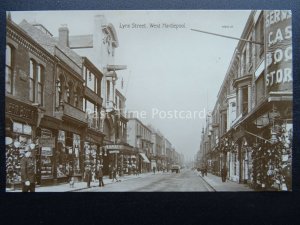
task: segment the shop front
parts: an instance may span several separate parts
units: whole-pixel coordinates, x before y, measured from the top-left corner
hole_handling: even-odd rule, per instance
[[[131,174],[136,170],[137,166],[137,159],[136,154],[133,147],[128,145],[122,144],[109,144],[104,146],[105,150],[107,153],[107,162],[105,166],[106,171],[108,170],[109,175],[112,169],[112,168],[116,168],[118,172],[121,176],[125,174]]]
[[[139,172],[141,173],[150,172],[151,168],[150,167],[151,163],[149,159],[148,158],[145,153],[139,153],[139,158],[138,156],[139,162]]]
[[[64,182],[69,181],[70,177],[74,177],[78,180],[80,180],[82,176],[82,166],[81,135],[79,134],[64,130],[58,130],[57,146],[57,150],[55,155],[56,171],[56,176],[57,182]]]
[[[5,137],[6,153],[6,186],[9,188],[15,188],[20,186],[21,182],[21,172],[20,163],[21,159],[24,155],[25,149],[29,149],[33,150],[33,156],[36,157],[37,151],[36,129],[37,117],[37,108],[14,99],[6,97],[5,116],[5,131],[6,139]]]
[[[95,132],[88,129],[88,131],[84,139],[84,152],[83,154],[84,168],[88,166],[91,168],[93,179],[96,179],[96,174],[99,168],[99,166],[103,166],[104,161],[105,153],[102,152],[103,138],[103,134],[99,132]]]

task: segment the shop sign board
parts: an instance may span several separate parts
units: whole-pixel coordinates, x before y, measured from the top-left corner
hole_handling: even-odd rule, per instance
[[[105,146],[107,150],[121,150],[123,147],[123,145],[107,145]]]
[[[33,107],[26,104],[15,101],[9,98],[7,98],[5,108],[6,114],[15,116],[21,118],[28,120],[26,121],[32,124],[35,123],[37,115],[36,111]]]
[[[266,59],[265,84],[268,92],[275,91],[292,91],[293,76],[292,67],[292,28],[291,17],[292,15],[291,10],[265,10],[265,45]]]
[[[46,156],[52,156],[53,155],[52,148],[50,147],[42,147],[41,150],[41,155]]]
[[[117,150],[110,150],[109,152],[110,154],[119,153],[121,151]]]
[[[50,137],[52,138],[47,137],[49,138],[40,138],[39,141],[39,145],[42,147],[50,147],[55,148],[55,137]]]

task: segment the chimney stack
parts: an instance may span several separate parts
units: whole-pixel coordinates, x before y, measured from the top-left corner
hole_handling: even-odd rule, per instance
[[[69,30],[67,26],[65,25],[61,25],[63,26],[59,28],[59,42],[61,45],[65,47],[69,47]]]

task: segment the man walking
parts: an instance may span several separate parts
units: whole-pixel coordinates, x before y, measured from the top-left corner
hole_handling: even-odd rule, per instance
[[[112,170],[112,174],[113,178],[112,176],[112,181],[113,183],[115,179],[117,183],[119,181],[116,176],[117,176],[117,170],[114,166]]]
[[[35,178],[36,180],[35,173],[35,163],[32,154],[31,150],[28,147],[25,151],[25,155],[21,160],[20,164],[21,168],[21,172],[22,188],[22,192],[35,192]]]
[[[86,166],[85,170],[84,179],[87,183],[87,187],[90,188],[91,186],[90,185],[92,178],[92,174],[90,166]]]
[[[226,182],[227,172],[227,168],[224,166],[221,170],[221,174],[222,182]]]
[[[99,168],[98,175],[99,183],[99,187],[105,186],[104,185],[103,178],[102,165],[100,165]]]

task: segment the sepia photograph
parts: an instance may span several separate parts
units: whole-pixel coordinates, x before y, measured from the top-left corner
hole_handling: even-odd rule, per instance
[[[6,192],[235,192],[292,192],[293,98],[292,10],[222,10],[78,10],[6,11],[5,88],[5,144]]]

